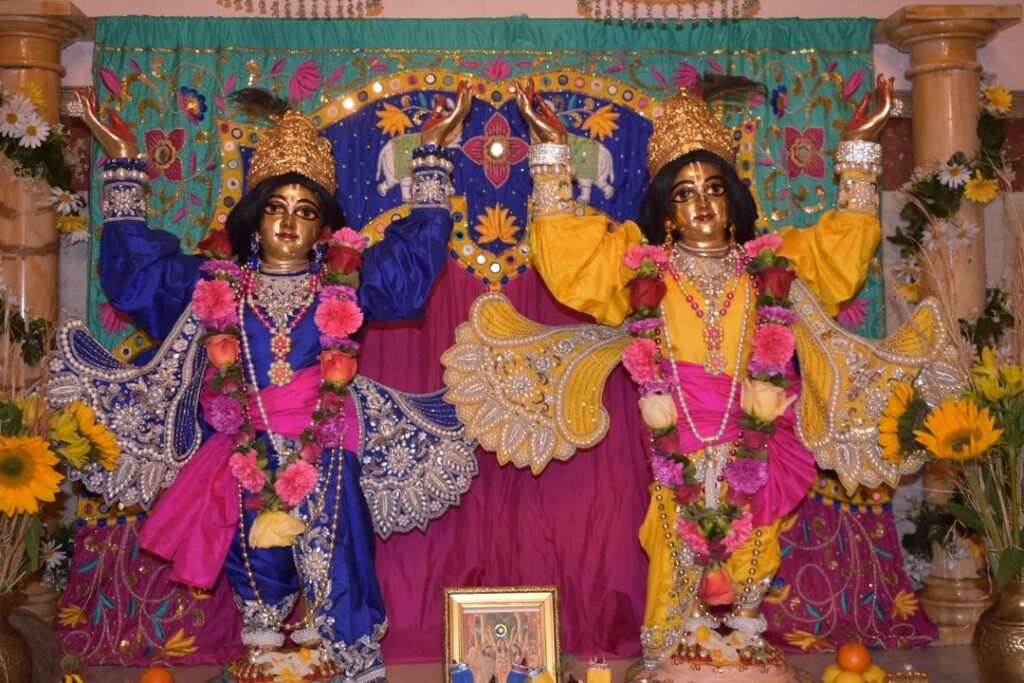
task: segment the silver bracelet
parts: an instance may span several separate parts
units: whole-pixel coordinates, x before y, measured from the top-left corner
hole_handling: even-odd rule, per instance
[[[834,156],[835,166],[835,173],[839,174],[853,170],[880,175],[882,158],[881,145],[875,142],[860,140],[843,140],[838,143]]]
[[[455,191],[448,173],[441,167],[428,167],[414,171],[411,192],[412,204],[419,207],[449,208],[449,198]]]

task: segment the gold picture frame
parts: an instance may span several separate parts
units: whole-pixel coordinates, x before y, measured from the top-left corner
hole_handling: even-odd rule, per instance
[[[447,665],[455,661],[465,662],[474,673],[474,683],[488,683],[491,675],[497,675],[499,683],[504,683],[503,668],[526,661],[531,668],[541,665],[558,681],[560,665],[559,597],[557,586],[512,586],[514,587],[444,588],[445,678],[447,682]],[[493,658],[483,651],[493,647]]]

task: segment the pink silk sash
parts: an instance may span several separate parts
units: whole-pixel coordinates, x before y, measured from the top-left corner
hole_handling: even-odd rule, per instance
[[[212,588],[222,568],[240,517],[238,484],[229,467],[229,459],[234,443],[233,436],[216,432],[198,450],[159,499],[142,528],[138,541],[142,548],[172,563],[170,579],[204,589]],[[267,417],[275,432],[287,438],[298,439],[309,424],[316,405],[321,382],[320,365],[313,365],[296,373],[292,381],[284,386],[268,386],[260,391]],[[351,395],[344,400],[347,429],[343,446],[352,451],[358,451],[359,426]],[[257,432],[267,431],[254,396],[249,397],[249,415]]]
[[[763,526],[793,511],[809,490],[815,475],[815,462],[813,456],[801,443],[795,432],[795,409],[791,406],[775,421],[776,432],[767,445],[768,482],[751,500],[754,526]],[[681,361],[677,361],[680,386],[688,410],[698,434],[706,440],[716,435],[721,427],[729,396],[732,379],[728,374],[708,375],[701,365]],[[693,433],[677,396],[678,430],[682,452],[692,452],[710,445],[731,442],[739,437],[740,401],[741,384],[737,383],[735,394],[726,424],[720,438],[710,444],[701,443]],[[786,393],[800,393],[800,381],[794,377],[789,377],[793,383]]]

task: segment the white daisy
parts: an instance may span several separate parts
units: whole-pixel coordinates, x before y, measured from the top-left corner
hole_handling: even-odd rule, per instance
[[[911,283],[916,282],[919,278],[921,273],[921,269],[916,257],[901,258],[894,267],[893,274],[897,281],[905,283]]]
[[[41,548],[40,553],[40,560],[44,565],[46,570],[52,570],[61,564],[67,558],[67,554],[57,548],[55,540],[51,539],[46,542]]]
[[[51,208],[60,215],[70,215],[77,212],[83,205],[81,197],[73,191],[57,187],[53,187],[51,191],[49,202]]]
[[[970,177],[970,169],[966,166],[954,163],[948,163],[939,168],[939,178],[941,183],[951,188],[958,188],[964,185]]]
[[[17,138],[21,137],[24,133],[25,128],[33,114],[31,110],[26,110],[15,102],[15,98],[0,107],[0,135]]]
[[[946,233],[946,238],[951,248],[956,249],[970,246],[979,233],[979,228],[973,221],[965,221],[961,223],[954,223],[948,224],[948,230]]]
[[[50,125],[43,119],[37,115],[30,118],[25,126],[23,135],[18,142],[21,147],[38,148],[49,137],[50,131]]]
[[[936,251],[940,246],[949,244],[949,236],[954,231],[948,220],[942,219],[937,219],[925,227],[923,231],[921,244],[926,249],[930,251]]]

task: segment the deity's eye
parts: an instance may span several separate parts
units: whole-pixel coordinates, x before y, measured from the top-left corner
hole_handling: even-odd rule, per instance
[[[716,179],[710,181],[705,185],[704,192],[706,195],[713,196],[722,196],[726,194],[726,189],[724,181]]]
[[[669,200],[672,203],[684,203],[692,199],[695,194],[694,188],[689,186],[676,188]]]

